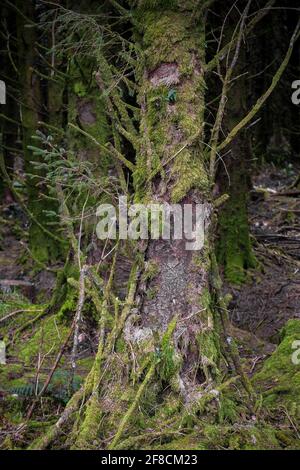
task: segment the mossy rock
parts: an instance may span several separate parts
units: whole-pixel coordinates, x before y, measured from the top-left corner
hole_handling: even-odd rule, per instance
[[[264,405],[271,409],[277,410],[281,407],[287,409],[290,414],[300,420],[300,363],[299,359],[300,354],[297,355],[297,349],[300,349],[299,343],[296,349],[297,344],[296,341],[300,342],[300,320],[294,319],[289,320],[281,331],[281,342],[273,353],[265,362],[261,371],[256,374],[253,379],[254,386],[262,393]]]

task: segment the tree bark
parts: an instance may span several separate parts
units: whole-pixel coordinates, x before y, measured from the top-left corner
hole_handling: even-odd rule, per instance
[[[171,323],[176,319],[176,326],[173,337],[175,354],[180,358],[177,370],[177,385],[186,397],[200,385],[211,381],[218,373],[219,350],[211,285],[211,256],[213,248],[214,216],[205,149],[202,144],[204,123],[205,91],[204,65],[205,59],[205,21],[202,15],[194,17],[196,2],[200,12],[202,6],[197,2],[179,1],[176,7],[170,8],[156,6],[153,10],[141,4],[136,13],[137,19],[140,25],[142,70],[137,71],[140,91],[138,99],[141,107],[141,148],[137,158],[137,169],[134,175],[136,200],[143,202],[178,204],[182,209],[185,204],[191,204],[195,210],[197,203],[205,207],[205,237],[203,249],[192,251],[186,249],[186,239],[150,240],[145,252],[145,273],[139,284],[137,298],[139,312],[138,331],[133,326],[130,339],[143,337],[150,342],[153,335],[165,332]]]

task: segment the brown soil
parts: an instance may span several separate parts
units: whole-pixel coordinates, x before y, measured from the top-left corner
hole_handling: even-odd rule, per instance
[[[253,178],[253,188],[249,204],[249,219],[256,257],[260,264],[260,269],[251,274],[251,280],[245,285],[241,287],[225,287],[234,295],[230,307],[231,319],[234,325],[255,334],[259,338],[274,343],[278,342],[278,333],[286,321],[291,318],[300,318],[300,202],[299,191],[290,188],[300,169],[279,169],[269,164]]]

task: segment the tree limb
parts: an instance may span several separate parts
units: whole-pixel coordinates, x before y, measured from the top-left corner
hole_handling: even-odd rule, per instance
[[[226,138],[217,148],[218,152],[222,150],[232,141],[239,131],[247,125],[258,112],[267,99],[271,94],[275,88],[279,81],[288,64],[293,51],[294,44],[297,39],[299,35],[300,24],[300,20],[299,20],[290,41],[289,45],[288,50],[284,59],[273,78],[270,86],[262,96],[258,99],[256,103],[250,111],[230,132]]]

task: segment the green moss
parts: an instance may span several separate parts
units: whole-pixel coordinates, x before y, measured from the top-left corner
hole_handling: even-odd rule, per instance
[[[75,312],[76,308],[77,300],[77,294],[73,288],[69,286],[68,287],[66,295],[66,296],[57,314],[57,318],[61,321],[62,321],[67,317],[69,313],[71,313]]]
[[[81,424],[79,433],[73,448],[83,450],[96,448],[99,428],[101,422],[102,412],[99,400],[97,394],[94,394],[87,403],[85,411],[85,417],[82,424]]]
[[[279,406],[284,407],[294,416],[300,420],[300,364],[293,363],[293,352],[294,354],[294,359],[298,359],[297,352],[297,343],[294,341],[300,341],[300,320],[289,320],[281,332],[282,341],[272,355],[264,363],[262,370],[255,375],[253,379],[253,383],[263,395],[263,404],[272,410],[278,410]]]
[[[144,10],[156,9],[165,8],[176,8],[177,6],[177,0],[138,0],[138,5],[139,9]]]
[[[251,424],[230,426],[226,425],[210,424],[199,421],[196,429],[177,439],[168,438],[166,433],[164,439],[165,443],[153,443],[150,448],[153,450],[217,450],[223,449],[232,450],[273,450],[282,448],[281,443],[276,432],[272,426]],[[295,446],[296,440],[290,438],[290,433],[283,433],[283,439],[290,444],[292,442]],[[287,446],[286,442],[283,446]]]
[[[199,304],[201,308],[199,314],[200,318],[203,318],[203,324],[207,326],[199,332],[197,336],[197,344],[199,349],[199,353],[201,361],[201,367],[207,379],[210,380],[212,375],[216,377],[218,373],[218,367],[217,367],[219,356],[218,338],[215,330],[213,327],[214,323],[213,318],[213,308],[211,295],[208,289],[203,289],[200,299]]]
[[[200,63],[204,57],[205,52],[204,43],[204,31],[202,22],[190,24],[188,13],[183,14],[180,8],[173,1],[172,10],[164,10],[163,14],[157,9],[142,10],[140,28],[143,35],[142,47],[144,55],[144,70],[137,71],[141,82],[141,92],[139,98],[142,104],[146,97],[146,113],[142,115],[141,126],[142,133],[141,154],[137,156],[137,165],[134,177],[135,189],[140,201],[146,198],[150,199],[148,179],[153,175],[159,176],[170,189],[170,198],[173,203],[179,202],[194,188],[198,188],[203,192],[207,192],[209,188],[207,172],[204,166],[204,152],[198,143],[202,130],[204,106],[204,93],[205,85]],[[158,66],[170,64],[173,69],[175,77],[170,83],[162,83],[145,77],[145,68],[148,75],[154,77]],[[198,73],[195,73],[195,59],[193,51],[198,51]],[[194,2],[186,2],[184,9],[193,11]],[[152,174],[145,172],[145,168],[151,168]]]
[[[190,151],[184,151],[180,153],[173,166],[172,173],[177,181],[173,186],[171,190],[171,198],[173,203],[181,201],[184,197],[192,188],[196,188],[200,189],[203,193],[207,193],[209,187],[209,183],[208,176],[202,164],[195,158],[191,157]]]
[[[238,420],[238,411],[236,402],[235,402],[229,394],[225,392],[221,395],[220,404],[218,415],[218,416],[220,423],[226,422],[230,422],[233,424],[237,422]]]
[[[1,384],[0,388],[3,390],[8,390],[8,389],[13,387],[17,387],[23,384],[24,384],[24,369],[23,365],[19,364],[11,364],[9,363],[5,365],[0,365],[0,384]]]
[[[197,434],[189,434],[178,439],[170,440],[172,441],[159,445],[155,444],[151,446],[151,450],[181,450],[179,451],[188,450],[198,450],[199,448],[199,444]]]
[[[217,254],[218,262],[224,266],[224,270],[225,278],[230,282],[234,284],[242,284],[247,278],[247,269],[257,267],[257,262],[253,253],[249,232],[246,202],[245,196],[235,191],[231,195],[231,197],[225,204],[219,215],[220,236],[217,246]]]
[[[80,81],[74,83],[74,92],[77,96],[82,97],[86,96],[87,93],[85,85]]]
[[[16,315],[1,324],[1,336],[5,338],[14,330],[20,327],[28,321],[32,320],[37,317],[39,313],[46,309],[47,305],[34,305],[28,302],[28,299],[24,298],[20,293],[14,291],[9,293],[2,295],[2,299],[0,299],[0,318],[5,316],[11,313],[11,312],[20,310],[20,312]]]
[[[157,370],[161,379],[166,382],[169,382],[173,376],[177,373],[180,367],[181,362],[180,358],[176,353],[173,343],[173,334],[176,327],[177,319],[176,316],[169,324],[167,329],[162,338],[161,343],[159,354],[159,362]]]
[[[94,356],[90,357],[87,357],[82,359],[78,359],[77,362],[77,368],[79,372],[88,373],[91,369],[93,365],[94,361]]]
[[[55,315],[45,319],[40,322],[34,334],[24,342],[22,336],[14,348],[14,352],[17,356],[19,360],[23,361],[27,365],[36,365],[37,358],[39,353],[42,355],[50,354],[52,355],[58,352],[69,331],[69,327],[61,323]]]
[[[143,281],[149,281],[155,278],[159,273],[160,269],[158,263],[153,260],[150,260],[150,261],[146,263],[144,272],[143,273],[142,277]]]
[[[158,288],[156,287],[151,288],[147,289],[146,294],[147,299],[150,300],[155,298],[157,294],[158,290]]]
[[[207,450],[214,449],[243,450],[255,450],[280,449],[280,444],[276,437],[274,427],[265,425],[249,424],[246,426],[242,424],[236,424],[235,427],[223,425],[205,425],[203,429],[203,436],[201,439],[204,445]]]

